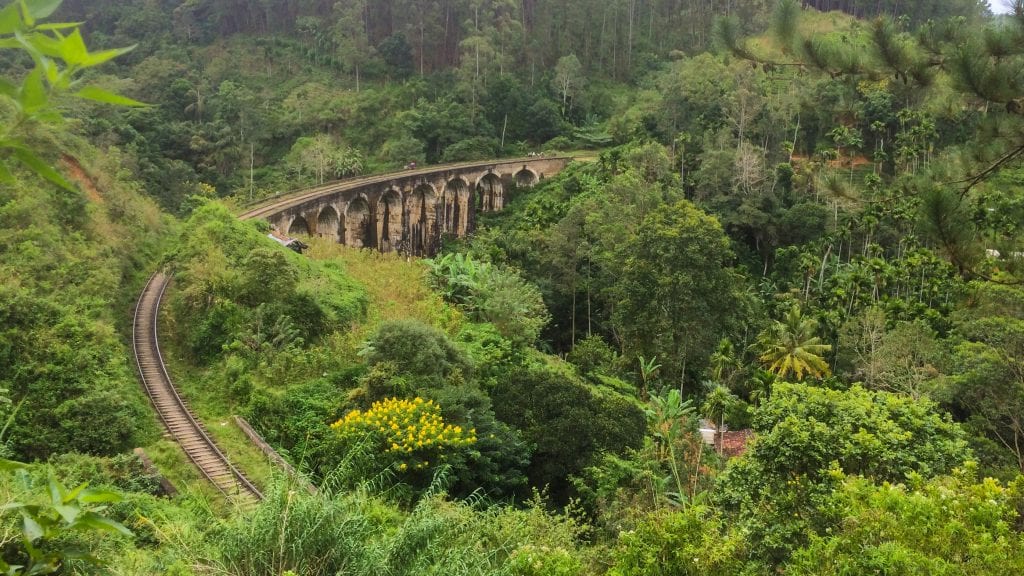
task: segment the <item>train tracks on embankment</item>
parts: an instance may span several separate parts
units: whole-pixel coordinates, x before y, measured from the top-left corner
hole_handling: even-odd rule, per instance
[[[182,399],[173,384],[163,360],[159,345],[158,325],[160,302],[170,280],[163,272],[157,272],[149,280],[137,302],[133,327],[134,352],[139,373],[143,386],[166,429],[205,478],[231,501],[244,506],[263,500],[262,494],[244,474],[233,465],[210,437]],[[244,220],[260,218],[274,211],[320,195],[346,190],[369,184],[384,183],[394,178],[425,175],[441,170],[454,170],[491,163],[467,162],[427,167],[422,169],[358,177],[280,195],[246,207],[237,217]],[[535,161],[536,157],[492,161],[500,164]],[[311,491],[316,489],[307,483]],[[264,452],[271,449],[265,445]]]
[[[209,481],[230,501],[241,506],[247,506],[262,500],[262,494],[242,472],[233,466],[195,417],[179,395],[168,373],[159,347],[158,322],[160,303],[169,281],[165,274],[157,272],[149,280],[136,305],[133,327],[134,353],[139,374],[146,392],[166,429],[205,478]]]

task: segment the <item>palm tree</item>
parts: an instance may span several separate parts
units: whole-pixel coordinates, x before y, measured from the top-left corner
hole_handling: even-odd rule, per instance
[[[759,359],[768,371],[782,378],[793,375],[796,381],[802,381],[805,375],[821,378],[830,375],[830,369],[823,355],[831,350],[831,345],[821,343],[820,338],[815,335],[818,325],[816,320],[803,317],[799,306],[795,305],[785,316],[783,321],[778,321],[759,335],[755,344],[759,354]]]
[[[717,428],[716,439],[716,449],[721,455],[724,445],[724,437],[725,429],[724,420],[727,414],[739,400],[729,389],[717,382],[704,382],[708,390],[702,409],[703,415],[711,420]]]
[[[681,468],[687,463],[685,457],[676,451],[684,446],[688,429],[694,428],[695,409],[690,399],[683,400],[679,390],[671,389],[663,396],[655,395],[650,397],[645,413],[649,423],[653,428],[655,454],[659,462],[668,462],[670,475],[663,480],[674,481],[675,492],[665,492],[664,496],[674,505],[685,506],[693,491],[688,491],[684,485],[683,473],[687,472],[691,478],[695,475]],[[701,451],[697,450],[698,460],[694,469],[699,469],[699,457]],[[648,365],[653,365],[653,357]]]

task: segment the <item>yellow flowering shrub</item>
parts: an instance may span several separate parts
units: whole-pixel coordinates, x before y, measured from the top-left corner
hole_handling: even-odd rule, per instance
[[[361,441],[369,438],[381,452],[389,457],[399,471],[426,469],[432,461],[443,459],[445,452],[472,445],[477,441],[475,429],[465,430],[461,427],[445,423],[441,415],[440,406],[431,400],[416,397],[412,399],[389,398],[374,403],[368,411],[354,410],[331,426],[346,440]]]

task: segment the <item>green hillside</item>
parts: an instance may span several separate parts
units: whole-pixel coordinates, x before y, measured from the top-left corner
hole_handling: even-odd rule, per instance
[[[0,572],[4,574],[493,576],[863,574],[1024,574],[1024,6],[999,19],[975,0],[706,2],[694,0],[299,0],[10,0],[0,8]],[[439,234],[437,253],[423,258],[302,236],[302,254],[270,238],[267,222],[238,219],[239,207],[337,178],[557,151],[577,160],[531,187],[511,185],[502,211],[475,213],[469,235]],[[160,359],[201,426],[264,496],[247,500],[206,480],[163,426],[139,382],[133,325],[134,306],[150,275],[161,269],[170,279],[159,315]],[[246,436],[242,417],[297,474],[289,475]]]

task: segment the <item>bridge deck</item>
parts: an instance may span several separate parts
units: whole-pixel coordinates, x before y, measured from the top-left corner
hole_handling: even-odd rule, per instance
[[[245,206],[244,211],[239,214],[240,220],[261,218],[299,205],[314,198],[360,188],[367,185],[384,184],[399,178],[433,175],[437,173],[480,168],[524,164],[541,160],[572,160],[567,156],[541,156],[539,157],[525,157],[497,160],[453,163],[433,165],[417,169],[362,176],[339,180],[314,187],[296,190],[259,201],[255,205]]]

